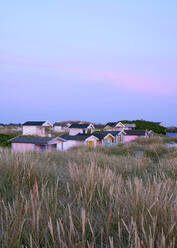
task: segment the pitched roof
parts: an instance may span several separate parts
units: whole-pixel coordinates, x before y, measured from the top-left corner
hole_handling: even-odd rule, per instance
[[[75,123],[71,124],[72,125],[68,128],[77,128],[81,129],[88,128],[88,126],[91,124],[84,124]]]
[[[101,131],[99,132],[94,132],[91,134],[99,139],[103,139],[107,134],[107,132]]]
[[[72,135],[61,135],[60,137],[65,140],[81,141],[86,141],[84,140],[91,136],[93,135],[91,134],[79,134],[75,135],[74,136]]]
[[[177,131],[177,127],[168,127],[166,130],[167,133],[176,133]]]
[[[91,134],[100,139],[102,139],[108,135],[109,134],[113,135],[114,136],[119,135],[117,134],[121,133],[121,131],[96,131]]]
[[[108,122],[105,126],[115,127],[116,126],[118,122]]]
[[[97,129],[104,129],[105,125],[101,124],[94,124],[94,128]]]
[[[113,135],[114,136],[115,136],[123,132],[125,133],[125,131],[107,131],[107,133],[109,133]]]
[[[146,132],[146,130],[125,130],[125,133],[128,135],[143,136],[145,136]]]
[[[10,143],[25,143],[40,144],[47,144],[53,141],[54,140],[59,139],[63,139],[60,137],[38,137],[22,136],[18,136],[9,140]]]
[[[67,126],[68,123],[64,122],[55,122],[53,126],[63,126],[61,127]]]
[[[23,124],[25,126],[41,126],[47,121],[28,121]]]
[[[168,130],[167,129],[166,134],[169,133],[177,133],[177,131],[172,130]]]

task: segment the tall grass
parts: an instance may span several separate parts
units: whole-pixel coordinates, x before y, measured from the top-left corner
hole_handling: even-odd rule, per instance
[[[175,149],[166,150],[162,144],[157,145],[149,144],[143,145],[144,156],[136,157],[134,153],[138,148],[134,143],[126,147],[132,152],[120,152],[126,148],[119,146],[106,150],[101,148],[95,149],[84,147],[73,149],[67,152],[45,152],[18,154],[5,150],[0,153],[0,247],[20,247],[64,247],[107,248],[120,247],[145,248],[165,247],[176,248],[177,200],[177,162]],[[153,148],[158,159],[154,159]],[[164,153],[160,151],[162,145]]]

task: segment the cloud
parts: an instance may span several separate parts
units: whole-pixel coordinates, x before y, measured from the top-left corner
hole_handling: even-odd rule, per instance
[[[156,77],[150,77],[139,75],[129,74],[125,74],[110,72],[99,73],[97,79],[104,80],[102,81],[108,82],[113,86],[123,90],[126,90],[130,92],[135,92],[147,94],[158,94],[156,95],[165,94],[172,94],[177,93],[177,85],[171,82],[171,83],[164,79],[154,78]]]

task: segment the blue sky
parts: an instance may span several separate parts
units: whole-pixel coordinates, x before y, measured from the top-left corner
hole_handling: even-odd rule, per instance
[[[89,120],[99,122],[106,122],[111,120],[130,119],[143,119],[163,122],[168,125],[177,125],[177,117],[174,112],[177,106],[177,1],[156,0],[142,1],[134,0],[120,1],[116,0],[62,1],[57,0],[49,1],[45,0],[31,1],[6,0],[1,3],[0,16],[0,122],[22,122],[28,120],[48,120],[52,121],[71,119]]]

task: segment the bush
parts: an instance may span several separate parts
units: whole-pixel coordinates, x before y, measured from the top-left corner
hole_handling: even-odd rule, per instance
[[[166,128],[154,122],[142,120],[136,120],[130,121],[124,120],[120,122],[125,123],[134,123],[136,124],[136,128],[134,129],[142,130],[140,129],[145,130],[151,130],[156,133],[159,134],[166,134]]]
[[[10,147],[11,145],[8,141],[8,140],[13,138],[17,136],[19,134],[13,133],[14,134],[11,133],[9,134],[0,134],[0,147]]]

